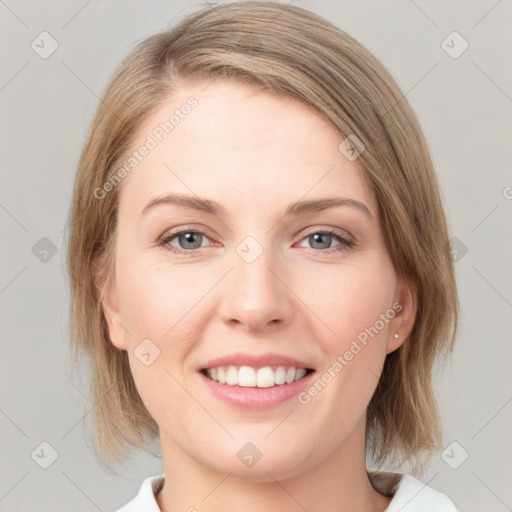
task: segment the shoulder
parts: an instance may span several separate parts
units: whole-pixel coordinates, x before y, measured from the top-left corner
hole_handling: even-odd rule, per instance
[[[164,475],[159,475],[146,478],[142,484],[137,495],[130,501],[115,511],[116,512],[140,512],[142,509],[145,512],[161,512],[158,506],[155,496],[164,480]]]
[[[432,488],[413,477],[405,474],[398,474],[398,482],[391,501],[385,512],[457,512],[457,509],[452,501],[444,494]]]

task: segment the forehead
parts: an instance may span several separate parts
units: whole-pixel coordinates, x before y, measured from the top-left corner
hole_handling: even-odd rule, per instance
[[[132,152],[149,146],[144,157],[139,159],[122,183],[121,201],[134,204],[153,195],[171,191],[223,198],[239,197],[241,202],[263,195],[267,197],[269,208],[278,198],[299,199],[309,194],[330,192],[332,194],[349,192],[367,203],[374,203],[373,193],[358,162],[348,160],[339,148],[344,138],[325,120],[309,106],[292,98],[272,94],[257,87],[232,81],[216,80],[212,83],[198,82],[187,85],[165,100],[140,128],[132,145]]]

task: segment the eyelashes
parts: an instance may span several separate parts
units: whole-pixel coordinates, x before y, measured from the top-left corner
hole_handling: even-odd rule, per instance
[[[165,234],[159,239],[158,245],[174,254],[181,254],[187,256],[196,256],[201,253],[205,247],[201,245],[204,239],[210,240],[204,232],[193,229],[184,229]],[[331,241],[335,241],[340,244],[333,247],[322,248],[308,247],[302,247],[315,254],[331,254],[340,253],[356,246],[356,242],[346,237],[337,230],[330,228],[325,228],[312,231],[304,236],[300,241],[308,241],[313,245],[319,243],[320,245],[325,242],[327,237],[327,245],[331,245]],[[187,249],[174,246],[170,244],[175,239],[184,245],[189,244],[193,246]]]
[[[311,248],[311,250],[318,251],[328,254],[332,252],[339,252],[355,246],[356,245],[355,241],[349,239],[334,229],[323,229],[311,232],[302,238],[301,241],[313,238],[316,244],[319,241],[314,238],[315,235],[320,235],[325,236],[326,234],[328,238],[332,240],[333,239],[339,242],[339,245],[326,249]]]

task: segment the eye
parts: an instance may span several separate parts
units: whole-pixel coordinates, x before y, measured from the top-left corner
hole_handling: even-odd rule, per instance
[[[193,252],[194,250],[202,248],[202,242],[204,239],[208,239],[205,234],[199,231],[191,230],[183,230],[173,233],[166,233],[160,241],[160,244],[168,250],[175,253],[189,254]],[[175,238],[179,246],[177,247],[172,245],[171,243]]]
[[[343,251],[355,246],[355,242],[347,238],[341,233],[333,229],[326,229],[324,230],[312,232],[301,240],[308,241],[312,246],[312,250],[328,254]],[[332,240],[340,242],[337,246],[331,247]]]

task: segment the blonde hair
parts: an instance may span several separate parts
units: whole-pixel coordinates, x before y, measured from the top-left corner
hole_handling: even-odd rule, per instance
[[[432,386],[432,368],[438,355],[448,355],[453,346],[458,318],[458,298],[447,228],[440,192],[429,150],[414,112],[390,74],[368,50],[339,28],[306,9],[265,1],[244,1],[203,8],[185,17],[173,28],[145,39],[122,61],[101,98],[80,156],[69,219],[68,263],[71,293],[70,330],[75,362],[80,347],[90,356],[95,452],[107,469],[127,456],[131,446],[149,450],[147,441],[159,437],[158,426],[146,409],[135,387],[126,353],[111,345],[101,303],[100,284],[112,281],[119,186],[98,200],[94,191],[104,186],[117,170],[144,121],[187,80],[225,78],[259,86],[272,93],[292,97],[313,108],[343,136],[354,135],[366,146],[358,159],[377,196],[387,248],[398,276],[413,283],[417,293],[417,317],[408,339],[399,348],[386,356],[383,372],[367,410],[367,449],[376,464],[401,464],[439,449],[441,441],[441,421]]]

